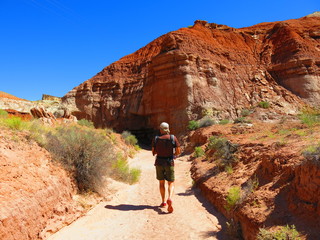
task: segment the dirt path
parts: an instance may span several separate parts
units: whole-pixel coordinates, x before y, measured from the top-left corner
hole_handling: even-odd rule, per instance
[[[161,201],[158,189],[158,183],[155,177],[155,170],[153,165],[154,159],[150,151],[143,150],[129,163],[133,166],[139,167],[142,171],[141,179],[139,183],[131,186],[126,186],[116,193],[110,201],[102,202],[94,208],[85,216],[51,236],[48,240],[76,240],[137,239],[141,240],[148,239],[172,239],[176,240],[181,239],[227,239],[224,235],[222,229],[225,223],[224,218],[213,209],[200,195],[198,191],[191,189],[192,180],[189,173],[190,163],[181,158],[176,160],[176,183],[175,194],[173,200],[174,212],[169,215],[165,209],[157,208]]]

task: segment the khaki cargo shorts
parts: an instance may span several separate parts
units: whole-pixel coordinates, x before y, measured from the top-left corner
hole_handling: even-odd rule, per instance
[[[174,182],[175,178],[174,170],[174,166],[163,166],[157,165],[156,168],[156,176],[157,180],[166,180],[172,182]]]

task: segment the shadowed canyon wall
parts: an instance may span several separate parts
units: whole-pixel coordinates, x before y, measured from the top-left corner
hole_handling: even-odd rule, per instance
[[[137,130],[145,128],[158,128],[159,122],[168,121],[174,133],[178,134],[183,132],[186,128],[188,121],[201,118],[204,111],[210,111],[217,120],[239,117],[242,109],[254,107],[261,101],[270,102],[272,111],[267,118],[271,119],[278,114],[296,114],[304,103],[316,105],[320,99],[319,67],[320,63],[320,17],[305,17],[299,19],[270,23],[263,23],[250,27],[238,29],[203,21],[196,21],[193,27],[180,29],[162,36],[135,52],[108,66],[95,76],[73,89],[63,97],[63,102],[78,119],[85,118],[91,120],[99,127],[110,127],[120,131],[127,129],[132,130]]]

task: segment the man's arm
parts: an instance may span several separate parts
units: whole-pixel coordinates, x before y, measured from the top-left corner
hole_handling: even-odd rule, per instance
[[[152,147],[152,152],[153,156],[157,154],[155,151],[155,149],[156,148]]]
[[[181,151],[180,144],[177,138],[174,136],[175,146],[176,144],[175,149],[175,153],[174,154],[176,157],[181,154]]]
[[[181,154],[181,150],[180,146],[178,147],[176,147],[175,150],[175,154],[173,155],[177,156]]]

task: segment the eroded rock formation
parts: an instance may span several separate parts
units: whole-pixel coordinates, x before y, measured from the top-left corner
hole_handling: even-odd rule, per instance
[[[237,29],[222,25],[208,23],[204,21],[196,21],[193,27],[185,28],[163,35],[139,50],[108,66],[95,76],[72,90],[64,96],[63,102],[73,108],[72,113],[79,118],[86,118],[95,122],[96,126],[111,127],[118,130],[129,129],[156,128],[161,121],[169,121],[175,133],[181,133],[185,128],[189,120],[200,118],[203,110],[210,110],[217,119],[232,118],[239,116],[241,109],[254,106],[261,101],[270,101],[273,113],[292,114],[296,113],[303,103],[301,99],[308,103],[315,104],[320,100],[319,89],[320,39],[319,31],[320,25],[320,18],[313,15],[308,17],[280,22],[264,23],[245,28]]]
[[[40,232],[46,227],[50,230],[48,224],[58,217],[63,217],[59,227],[69,224],[82,214],[81,213],[72,198],[76,189],[66,171],[59,166],[53,164],[49,153],[34,142],[30,142],[22,133],[13,132],[2,128],[0,132],[0,160],[1,164],[0,171],[0,196],[0,239],[10,239],[14,240],[27,239],[44,239]],[[18,138],[20,141],[13,140]]]

